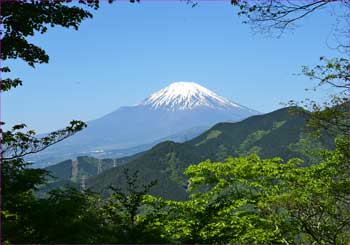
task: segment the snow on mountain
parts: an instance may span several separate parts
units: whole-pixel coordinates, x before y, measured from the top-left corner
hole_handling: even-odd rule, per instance
[[[220,96],[198,84],[193,82],[175,82],[153,94],[144,100],[139,105],[122,107],[98,119],[87,122],[88,127],[75,135],[41,153],[41,155],[58,156],[77,155],[81,154],[86,155],[90,152],[101,151],[107,151],[131,148],[146,144],[151,147],[153,142],[157,142],[161,139],[187,131],[191,129],[201,128],[203,132],[210,127],[219,122],[231,121],[229,122],[239,121],[253,115],[260,114],[258,112],[238,104]]]
[[[206,107],[220,109],[239,108],[243,108],[243,107],[229,100],[218,95],[204,87],[196,83],[192,82],[175,82],[151,95],[147,99],[143,101],[140,105],[144,105],[152,107],[154,109],[163,109],[172,111],[181,110],[189,110],[193,109],[197,107]]]

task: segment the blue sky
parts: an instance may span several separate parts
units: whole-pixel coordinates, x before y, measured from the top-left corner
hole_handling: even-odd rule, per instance
[[[21,77],[24,81],[24,85],[2,95],[2,120],[8,125],[23,122],[40,133],[62,128],[72,119],[91,120],[102,116],[122,106],[136,104],[152,93],[176,81],[191,81],[196,82],[221,95],[241,104],[263,112],[269,112],[281,107],[281,102],[286,102],[291,99],[300,100],[306,97],[324,99],[332,92],[325,87],[316,93],[307,92],[303,89],[312,87],[315,83],[300,75],[302,65],[317,65],[319,55],[336,56],[336,52],[328,47],[327,41],[334,23],[326,10],[315,14],[303,20],[298,28],[279,38],[268,38],[263,35],[253,33],[249,25],[242,24],[243,19],[238,17],[235,8],[230,5],[229,1],[201,2],[194,8],[182,1],[177,2],[145,1],[138,4],[130,4],[126,2],[102,5],[98,11],[93,11],[94,18],[84,21],[78,31],[57,27],[49,30],[46,34],[33,37],[31,41],[45,49],[51,58],[49,64],[42,64],[33,69],[21,61],[5,62],[12,66],[12,77]]]

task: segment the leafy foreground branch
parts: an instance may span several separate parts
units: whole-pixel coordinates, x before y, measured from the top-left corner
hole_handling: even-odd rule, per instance
[[[281,158],[261,159],[255,155],[238,158],[230,158],[223,162],[213,162],[207,161],[189,167],[185,172],[189,177],[189,185],[190,199],[185,201],[172,201],[146,194],[155,183],[143,186],[137,186],[137,173],[131,176],[125,172],[128,188],[124,191],[112,187],[112,195],[106,199],[93,192],[81,193],[74,189],[53,190],[47,199],[36,199],[33,194],[36,185],[43,181],[44,172],[33,174],[30,169],[6,169],[2,179],[12,188],[3,190],[8,195],[4,198],[3,223],[3,242],[14,243],[286,243],[350,243],[350,195],[349,191],[350,181],[349,169],[350,147],[349,139],[338,137],[336,141],[336,149],[319,152],[321,160],[318,164],[303,167],[301,159],[292,159],[285,163]]]
[[[12,130],[3,132],[1,139],[2,146],[1,153],[1,159],[4,161],[11,160],[24,157],[25,155],[36,153],[41,151],[52,145],[57,143],[69,137],[88,126],[83,121],[74,120],[64,129],[55,131],[50,133],[46,136],[41,138],[36,137],[36,134],[34,130],[30,130],[26,132],[21,131],[27,126],[24,124],[16,125],[12,127]]]

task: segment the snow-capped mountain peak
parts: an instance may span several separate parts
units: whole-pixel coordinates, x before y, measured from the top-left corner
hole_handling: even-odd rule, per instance
[[[181,110],[189,110],[200,107],[207,107],[212,108],[223,109],[242,108],[242,106],[231,101],[218,95],[204,87],[196,83],[192,82],[175,82],[153,94],[143,101],[140,105],[150,106],[154,109],[163,109],[172,111]]]
[[[59,155],[64,157],[68,156],[85,154],[102,150],[107,151],[114,152],[118,154],[128,147],[134,153],[139,151],[145,145],[152,146],[161,139],[174,135],[184,135],[185,132],[193,132],[202,133],[204,129],[207,129],[220,122],[234,122],[242,120],[250,116],[259,114],[259,112],[237,104],[220,96],[196,83],[190,82],[176,82],[153,94],[138,105],[121,107],[114,111],[98,119],[88,122],[88,128],[80,133],[55,146],[52,152],[60,152]],[[46,159],[52,153],[48,152],[41,155],[41,159]]]

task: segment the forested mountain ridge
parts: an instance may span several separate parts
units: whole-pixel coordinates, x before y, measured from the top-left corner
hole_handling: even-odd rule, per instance
[[[273,112],[262,115],[254,116],[237,123],[219,123],[201,135],[185,143],[177,143],[169,141],[163,142],[157,145],[138,158],[131,161],[128,164],[104,171],[102,174],[93,177],[88,180],[88,186],[93,190],[107,194],[109,186],[114,184],[122,188],[125,181],[123,178],[123,169],[128,168],[131,172],[135,171],[139,171],[141,183],[153,180],[157,180],[158,184],[153,188],[151,193],[169,199],[181,200],[187,198],[187,180],[183,173],[188,166],[209,159],[213,161],[221,161],[230,156],[243,156],[255,153],[263,158],[280,157],[286,160],[295,157],[303,158],[307,162],[312,161],[312,159],[304,153],[308,150],[312,151],[323,147],[328,148],[332,147],[332,141],[324,137],[316,140],[309,137],[305,130],[307,113],[300,114],[294,113],[290,113],[290,108],[284,108]]]

